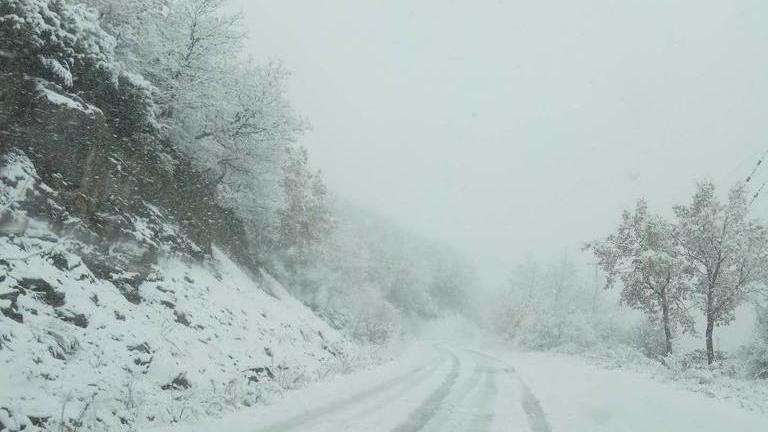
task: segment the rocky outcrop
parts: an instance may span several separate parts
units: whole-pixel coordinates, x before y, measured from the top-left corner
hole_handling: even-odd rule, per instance
[[[4,113],[3,142],[5,146],[22,149],[31,159],[44,182],[57,191],[63,193],[79,215],[86,218],[95,214],[109,195],[126,196],[131,184],[126,177],[112,175],[120,172],[119,161],[109,159],[109,155],[114,154],[118,146],[102,112],[73,94],[68,93],[58,86],[44,80],[7,73],[0,82],[0,113]]]
[[[51,82],[17,73],[5,72],[0,68],[0,157],[14,149],[21,150],[32,162],[40,179],[56,193],[55,201],[65,212],[54,212],[45,204],[35,211],[30,208],[31,216],[47,219],[57,227],[70,216],[77,217],[94,236],[93,242],[99,241],[110,244],[125,238],[137,217],[152,219],[157,215],[152,206],[163,208],[166,217],[171,217],[182,232],[200,248],[188,248],[186,244],[176,244],[189,255],[209,255],[213,243],[225,250],[242,264],[253,265],[247,246],[244,226],[234,213],[216,204],[215,191],[202,174],[196,172],[187,159],[165,144],[158,135],[139,132],[126,136],[124,131],[116,131],[110,119],[97,107]],[[163,242],[172,243],[174,238],[165,238]]]

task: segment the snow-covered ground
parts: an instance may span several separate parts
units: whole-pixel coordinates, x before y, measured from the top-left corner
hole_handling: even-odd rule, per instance
[[[449,371],[450,362],[445,350],[435,348],[430,344],[414,344],[394,359],[378,367],[332,378],[325,382],[316,383],[308,387],[285,393],[282,399],[266,406],[255,407],[225,416],[224,418],[152,429],[157,432],[171,432],[223,430],[232,431],[310,430],[314,431],[331,430],[370,430],[362,427],[365,422],[376,431],[376,422],[392,420],[382,419],[378,410],[386,411],[386,405],[397,404],[397,399],[406,404],[415,400],[404,397],[403,389],[415,389],[417,399],[442,382]]]
[[[441,343],[417,343],[396,359],[375,369],[356,373],[289,394],[281,401],[270,406],[253,408],[221,419],[160,429],[155,432],[208,431],[212,430],[272,432],[279,431],[335,432],[340,431],[431,431],[435,432],[480,430],[497,431],[526,431],[528,422],[524,406],[515,402],[522,399],[522,391],[514,376],[499,366],[496,361],[480,354]]]
[[[290,431],[303,432],[348,431],[387,432],[424,431],[445,432],[449,431],[610,432],[702,432],[731,430],[743,432],[759,432],[768,430],[768,416],[744,409],[735,402],[715,399],[681,388],[674,383],[662,383],[641,372],[609,369],[572,356],[550,353],[523,353],[496,347],[475,349],[465,343],[432,343],[415,344],[402,356],[378,368],[342,377],[287,394],[284,399],[271,405],[251,408],[218,420],[159,429],[154,432],[207,431],[211,430],[244,431]]]
[[[617,369],[608,369],[577,357],[551,353],[508,353],[502,356],[505,361],[513,366],[521,378],[535,393],[554,431],[585,432],[609,431],[614,432],[632,431],[719,432],[727,430],[749,432],[768,431],[768,415],[746,410],[735,400],[714,399],[701,392],[695,392],[682,388],[680,384],[673,382],[660,382],[647,373]]]
[[[96,252],[90,245],[53,229],[48,222],[28,217],[20,204],[54,193],[40,182],[27,158],[12,155],[0,168],[0,207],[9,211],[0,225],[0,388],[0,430],[124,430],[214,416],[275,398],[286,389],[296,388],[352,367],[360,351],[289,294],[268,275],[249,275],[217,249],[211,258],[199,260],[160,249],[158,262],[142,267],[143,275],[115,263],[106,271],[93,267],[133,252],[143,254],[157,227],[134,219],[135,241],[116,244],[100,259],[92,259]]]
[[[322,377],[338,364],[335,356],[347,349],[341,337],[302,305],[287,296],[279,298],[268,294],[219,252],[215,261],[203,266],[178,258],[163,259],[151,281],[141,284],[142,304],[129,303],[110,282],[100,281],[74,256],[65,255],[73,271],[57,269],[46,256],[38,255],[23,261],[13,261],[0,286],[0,294],[14,294],[22,283],[29,295],[18,295],[15,305],[24,322],[17,322],[6,316],[0,317],[0,331],[3,342],[0,352],[0,405],[19,419],[48,417],[63,410],[65,416],[79,418],[82,410],[94,427],[119,429],[119,422],[144,423],[187,420],[258,402],[284,387],[295,387]],[[4,258],[29,254],[7,238],[1,238],[0,249]],[[278,388],[258,383],[270,375],[281,381]]]

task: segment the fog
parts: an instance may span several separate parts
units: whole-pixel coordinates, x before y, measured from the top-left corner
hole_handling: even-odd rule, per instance
[[[768,431],[768,144],[765,127],[768,116],[768,4],[763,1],[649,0],[0,0],[0,432],[206,432],[211,430],[252,432],[609,431],[628,430],[685,432]]]
[[[419,1],[360,2],[335,0],[319,1],[243,1],[250,37],[250,52],[258,58],[271,57],[282,60],[292,72],[291,93],[297,109],[311,121],[313,129],[302,139],[332,188],[341,195],[386,214],[410,229],[452,242],[473,257],[490,281],[505,276],[510,265],[527,255],[546,256],[567,250],[576,253],[582,242],[604,234],[626,206],[643,194],[661,211],[689,196],[697,179],[710,178],[725,186],[746,176],[765,148],[765,119],[768,114],[768,60],[763,52],[768,40],[768,5],[762,2],[676,1]]]

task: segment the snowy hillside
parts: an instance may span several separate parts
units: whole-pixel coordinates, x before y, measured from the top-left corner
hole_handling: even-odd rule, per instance
[[[0,374],[0,423],[10,430],[57,429],[62,420],[73,430],[125,430],[145,424],[166,424],[248,406],[325,375],[342,366],[350,351],[342,337],[287,293],[266,273],[253,278],[215,248],[213,258],[199,261],[179,253],[160,252],[157,262],[141,275],[118,265],[106,272],[99,260],[93,260],[87,243],[66,235],[21,210],[52,191],[38,181],[30,161],[17,153],[4,159],[1,171],[3,207],[12,210],[2,222],[3,235],[0,240],[0,369],[13,372]],[[135,241],[116,244],[112,261],[129,252],[138,253],[156,233],[158,226],[135,219]]]

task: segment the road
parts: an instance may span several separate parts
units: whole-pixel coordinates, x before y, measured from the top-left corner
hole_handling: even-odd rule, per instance
[[[527,432],[641,432],[657,431],[692,432],[720,432],[724,430],[755,432],[768,430],[768,414],[743,409],[738,400],[715,399],[703,393],[687,391],[674,383],[663,382],[644,372],[605,368],[584,359],[550,353],[525,353],[489,348],[493,355],[454,344],[415,344],[411,350],[378,367],[342,376],[285,394],[282,400],[237,412],[220,419],[202,419],[194,423],[161,428],[156,432],[207,432],[214,430],[233,432]]]
[[[467,349],[436,346],[437,354],[426,363],[419,365],[377,384],[337,399],[329,395],[328,402],[306,410],[299,414],[260,426],[252,432],[332,432],[345,431],[388,432],[511,431],[550,432],[549,427],[540,405],[531,391],[520,379],[513,369],[494,357]]]

